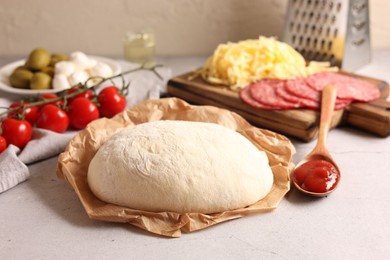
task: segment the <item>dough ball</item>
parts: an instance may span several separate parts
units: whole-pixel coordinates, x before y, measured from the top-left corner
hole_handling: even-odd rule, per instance
[[[220,212],[244,207],[257,202],[269,193],[273,184],[273,175],[265,152],[259,150],[245,137],[233,130],[217,124],[200,122],[176,121],[155,121],[134,126],[123,130],[111,137],[107,142],[102,145],[90,163],[88,171],[88,183],[93,193],[101,200],[110,203],[146,211],[158,212],[163,211],[184,213],[185,212],[210,213]]]

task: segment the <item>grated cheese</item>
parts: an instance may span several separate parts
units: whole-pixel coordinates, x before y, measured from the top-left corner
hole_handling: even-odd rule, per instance
[[[307,66],[304,57],[287,44],[271,38],[260,36],[258,40],[246,40],[235,43],[220,44],[216,49],[211,57],[209,57],[200,72],[203,79],[211,83],[227,85],[234,89],[238,89],[244,87],[249,84],[264,78],[288,79],[306,76],[323,71],[337,71],[337,67],[330,67],[329,62],[310,62]]]

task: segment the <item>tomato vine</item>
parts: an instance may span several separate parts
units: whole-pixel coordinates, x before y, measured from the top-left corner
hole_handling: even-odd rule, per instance
[[[66,103],[67,100],[89,90],[96,92],[97,89],[101,87],[102,84],[108,81],[113,82],[113,79],[118,78],[122,78],[122,86],[124,96],[128,93],[128,87],[130,86],[130,82],[126,84],[124,76],[138,71],[145,70],[150,71],[156,75],[160,80],[162,77],[156,69],[163,66],[159,65],[148,66],[142,65],[138,67],[109,77],[105,77],[95,76],[88,78],[85,83],[79,83],[71,88],[77,90],[71,93],[67,93],[68,89],[61,92],[58,98],[48,99],[44,99],[33,102],[25,103],[22,108],[25,109],[31,107],[37,106],[41,106],[46,104],[59,101],[63,101]],[[12,108],[6,108],[6,111],[0,113],[0,119],[6,116],[10,113],[17,111],[21,109],[21,107],[16,107]],[[89,85],[91,81],[95,81],[98,80],[98,82],[90,86]]]

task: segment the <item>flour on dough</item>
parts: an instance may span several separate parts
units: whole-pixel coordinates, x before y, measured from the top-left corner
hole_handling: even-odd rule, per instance
[[[102,145],[90,163],[88,171],[88,183],[93,193],[101,200],[110,203],[146,211],[158,212],[162,211],[183,213],[187,212],[210,213],[220,212],[244,207],[254,203],[265,197],[270,191],[273,184],[273,175],[265,152],[259,150],[245,137],[233,130],[217,124],[200,122],[178,121],[156,121],[137,125],[123,130],[111,137],[107,142]]]

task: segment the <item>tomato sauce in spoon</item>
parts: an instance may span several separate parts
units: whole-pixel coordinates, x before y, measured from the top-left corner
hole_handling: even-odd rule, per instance
[[[325,160],[317,159],[319,160],[311,160],[304,163],[295,169],[293,176],[295,182],[303,189],[310,192],[320,193],[324,193],[334,189],[339,181],[340,174],[335,166],[331,163]]]

